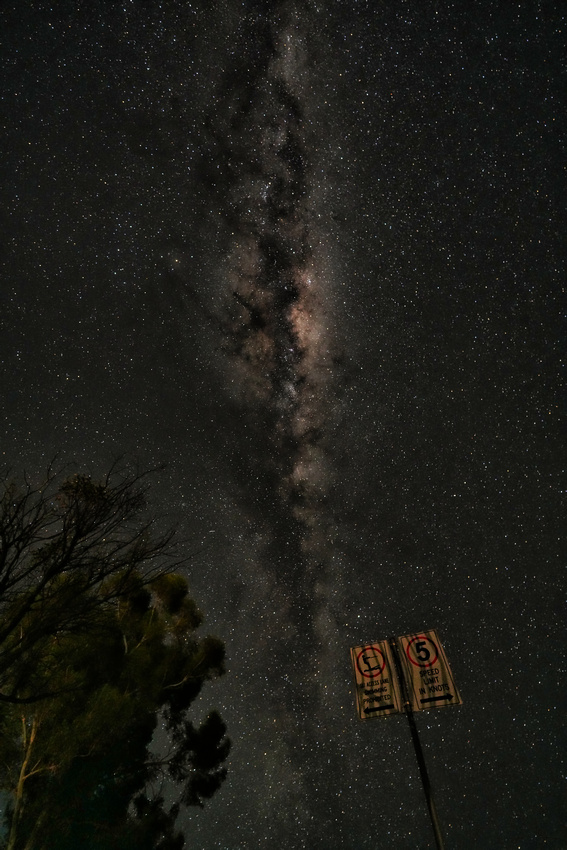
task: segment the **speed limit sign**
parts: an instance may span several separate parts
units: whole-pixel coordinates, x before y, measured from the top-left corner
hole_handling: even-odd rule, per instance
[[[455,684],[447,659],[435,630],[429,630],[396,638],[410,701],[414,711],[462,704],[462,700]]]

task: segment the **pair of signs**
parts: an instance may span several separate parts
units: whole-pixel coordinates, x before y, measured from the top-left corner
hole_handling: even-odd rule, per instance
[[[392,643],[385,641],[352,648],[351,653],[355,676],[358,712],[361,719],[381,717],[406,711],[406,699],[413,711],[463,704],[454,682],[448,662],[435,630],[430,630],[396,638]],[[393,653],[397,655],[397,664]]]

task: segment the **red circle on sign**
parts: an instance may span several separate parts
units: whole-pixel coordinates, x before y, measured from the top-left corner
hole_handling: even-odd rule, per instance
[[[406,654],[410,662],[415,666],[425,668],[433,666],[436,662],[438,658],[438,649],[435,643],[424,635],[418,635],[409,642],[406,650]],[[414,647],[414,652],[418,658],[415,660],[410,655],[410,651],[415,643],[426,643],[431,645],[434,650],[434,656],[430,661],[431,653],[427,648],[423,650],[418,648],[416,652]],[[427,653],[428,657],[424,659],[419,657],[418,653],[422,651]]]
[[[377,678],[382,672],[386,665],[386,660],[381,650],[376,646],[369,646],[363,647],[357,656],[356,663],[359,672],[366,678]],[[376,663],[376,667],[371,667],[368,658],[364,657],[368,670],[363,670],[361,666],[361,657],[370,651],[373,653],[373,659]]]

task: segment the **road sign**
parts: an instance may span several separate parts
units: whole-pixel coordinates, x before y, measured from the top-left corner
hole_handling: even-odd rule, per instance
[[[447,659],[435,630],[429,630],[396,638],[408,695],[411,703],[412,710],[416,711],[462,704],[462,700],[455,684]]]
[[[400,691],[390,647],[387,641],[355,647],[350,649],[355,676],[358,712],[360,718],[364,720],[386,716],[403,711]]]
[[[414,716],[414,711],[463,704],[460,695],[455,685],[447,659],[435,630],[429,630],[350,649],[355,676],[358,713],[361,719],[386,716],[404,711],[408,720],[438,850],[443,850],[444,846],[430,782]]]

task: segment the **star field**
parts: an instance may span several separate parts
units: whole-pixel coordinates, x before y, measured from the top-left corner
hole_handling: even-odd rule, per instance
[[[416,716],[448,848],[563,849],[567,843],[563,811],[564,538],[564,254],[562,189],[564,14],[559,3],[440,3],[318,0],[314,2],[189,2],[24,2],[3,4],[3,108],[1,306],[1,454],[5,466],[37,475],[52,457],[97,476],[124,453],[146,466],[168,464],[156,477],[154,499],[158,512],[177,522],[194,555],[188,580],[210,630],[227,641],[228,675],[203,691],[196,712],[219,708],[233,742],[227,782],[205,809],[183,817],[188,849],[282,847],[351,850],[387,844],[397,850],[434,847],[411,739],[402,716],[361,724],[356,716],[348,647],[424,629],[438,628],[463,699],[463,707]]]

